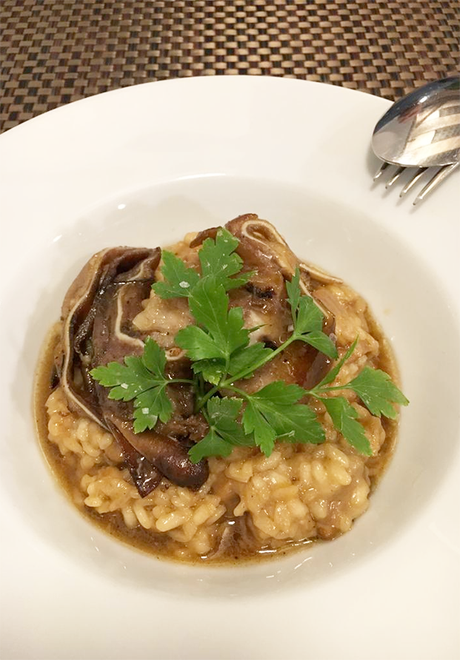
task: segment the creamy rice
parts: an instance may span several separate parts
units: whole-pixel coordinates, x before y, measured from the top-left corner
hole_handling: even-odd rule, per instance
[[[351,402],[357,411],[373,452],[372,458],[358,454],[335,429],[321,402],[311,402],[326,433],[326,442],[320,445],[277,443],[275,450],[268,458],[253,448],[236,448],[228,458],[209,458],[209,479],[197,492],[164,481],[147,497],[141,498],[122,462],[122,456],[112,437],[97,424],[69,410],[63,391],[58,387],[46,399],[47,435],[42,441],[50,462],[76,505],[114,533],[151,552],[189,561],[210,557],[218,561],[255,554],[263,548],[282,551],[291,545],[318,539],[331,539],[350,530],[354,520],[365,512],[369,504],[369,496],[392,450],[396,423],[372,417],[351,391],[338,392]],[[323,285],[314,295],[335,314],[337,345],[341,356],[358,334],[357,348],[333,385],[340,385],[355,377],[366,365],[383,367],[395,381],[397,376],[390,351],[384,338],[372,319],[364,300],[345,284]],[[158,301],[153,295],[137,319],[144,331],[152,318],[158,318]],[[178,314],[186,313],[179,305]],[[236,529],[239,545],[234,541]]]

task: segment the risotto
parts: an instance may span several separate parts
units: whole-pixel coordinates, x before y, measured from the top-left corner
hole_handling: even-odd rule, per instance
[[[398,376],[391,350],[362,297],[337,278],[297,260],[267,222],[248,235],[267,244],[278,241],[284,252],[275,246],[269,266],[275,266],[280,282],[265,267],[266,250],[260,255],[246,245],[240,217],[226,226],[240,240],[236,251],[247,274],[240,288],[229,289],[230,309],[242,309],[242,324],[251,330],[250,346],[258,342],[275,353],[294,329],[285,286],[290,274],[283,271],[287,260],[309,287],[304,289],[323,313],[323,332],[336,347],[336,358],[328,358],[304,341],[293,341],[288,349],[253,371],[250,378],[240,378],[234,389],[250,404],[250,396],[275,381],[304,387],[307,392],[299,404],[307,404],[322,429],[321,441],[311,442],[280,436],[268,452],[251,440],[231,445],[229,452],[203,454],[190,463],[188,455],[209,437],[212,418],[196,409],[196,391],[186,383],[171,384],[172,419],[161,419],[139,432],[132,432],[133,403],[91,398],[95,383],[94,358],[87,372],[83,369],[88,351],[97,354],[96,310],[95,303],[108,288],[107,281],[97,294],[94,277],[88,279],[94,292],[84,315],[76,304],[79,320],[67,322],[75,299],[87,301],[87,291],[79,279],[64,303],[62,319],[52,329],[38,369],[35,402],[37,424],[42,447],[56,478],[82,513],[117,538],[155,555],[190,562],[205,561],[219,563],[278,555],[316,540],[331,540],[351,529],[354,520],[367,511],[370,496],[393,453],[398,421],[374,414],[355,390],[345,387],[367,368],[383,370],[396,383]],[[165,282],[164,257],[151,260],[152,279],[143,289],[138,303],[129,298],[130,333],[125,320],[115,322],[138,343],[150,338],[164,352],[168,377],[190,375],[190,354],[175,342],[180,330],[197,324],[186,297],[161,297],[151,282]],[[327,400],[340,398],[363,430],[369,451],[365,454],[352,445],[332,413]],[[170,250],[190,269],[200,272],[199,251],[205,241],[216,240],[215,229],[187,236]],[[174,462],[166,464],[160,439],[155,453],[144,451],[137,438],[153,443],[158,436],[172,442],[165,451],[175,453]],[[353,351],[319,397],[314,390],[356,341]],[[73,333],[71,349],[78,356],[70,364],[64,339],[66,323]],[[218,405],[234,396],[228,378],[218,396]],[[247,429],[243,406],[233,421]],[[201,393],[203,402],[213,391],[212,379]],[[133,445],[141,458],[134,463],[130,453]],[[125,354],[111,355],[112,362],[122,363]],[[133,278],[118,278],[122,287],[128,281],[132,289]],[[105,319],[111,318],[110,308],[102,306]],[[106,343],[100,353],[108,356],[110,351]],[[260,223],[257,216],[241,216]],[[153,471],[145,478],[145,464]],[[89,318],[93,335],[88,340]],[[132,355],[140,355],[133,342]],[[94,374],[88,386],[87,373]],[[108,365],[106,357],[97,364]],[[299,363],[308,365],[299,371]]]

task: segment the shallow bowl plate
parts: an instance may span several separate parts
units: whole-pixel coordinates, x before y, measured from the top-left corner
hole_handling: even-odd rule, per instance
[[[369,149],[373,126],[390,104],[385,100],[332,86],[294,80],[259,77],[216,77],[152,83],[99,95],[41,116],[0,136],[0,195],[2,226],[0,295],[2,352],[0,506],[2,542],[1,651],[7,658],[210,658],[416,659],[451,658],[456,652],[459,607],[459,354],[458,177],[454,176],[417,209],[371,181],[378,164]],[[332,543],[314,546],[280,560],[225,569],[177,565],[140,554],[107,537],[78,515],[58,490],[45,465],[33,433],[31,391],[35,363],[46,329],[59,315],[60,302],[70,282],[91,254],[108,245],[156,246],[171,243],[187,232],[221,224],[244,212],[254,212],[274,223],[299,256],[341,276],[367,299],[393,345],[399,361],[404,391],[412,403],[402,414],[399,446],[393,461],[367,512],[350,533]]]

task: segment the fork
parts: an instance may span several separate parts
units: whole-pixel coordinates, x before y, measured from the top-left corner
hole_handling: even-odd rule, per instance
[[[374,177],[374,181],[378,180],[389,167],[396,168],[390,173],[390,177],[386,184],[385,188],[388,189],[407,171],[416,170],[409,179],[402,189],[399,195],[400,198],[406,195],[420,180],[427,171],[431,170],[433,173],[428,181],[420,191],[413,202],[413,205],[417,205],[460,165],[460,162],[458,162],[438,168],[434,167],[427,167],[411,168],[400,166],[395,166],[387,162],[383,162]]]
[[[401,198],[420,181],[426,172],[430,179],[416,197],[413,204],[418,204],[460,165],[460,75],[456,74],[442,80],[427,83],[394,103],[376,124],[372,137],[372,147],[375,154],[383,163],[374,178],[375,182],[391,164],[396,169],[391,172],[386,188],[390,188],[408,168],[414,173],[401,190]]]

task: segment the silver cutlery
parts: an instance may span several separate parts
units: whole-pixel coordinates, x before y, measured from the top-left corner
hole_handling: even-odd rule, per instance
[[[456,169],[460,166],[460,76],[456,75],[439,81],[429,83],[411,93],[394,104],[377,123],[372,138],[372,147],[376,155],[384,161],[373,179],[377,179],[389,168],[393,166],[386,188],[390,187],[409,170],[409,177],[400,193],[400,198],[404,195],[423,179],[428,179],[423,188],[415,198],[414,204],[419,203]]]

